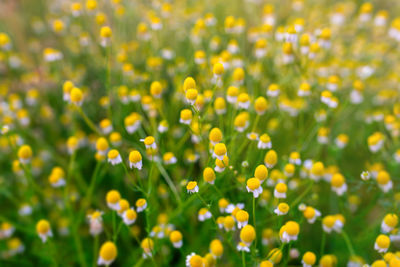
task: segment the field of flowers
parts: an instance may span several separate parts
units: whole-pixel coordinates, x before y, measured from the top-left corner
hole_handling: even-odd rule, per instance
[[[400,267],[400,262],[400,100],[400,2],[396,0],[203,0],[2,0],[0,6],[0,266],[211,266],[297,266]]]

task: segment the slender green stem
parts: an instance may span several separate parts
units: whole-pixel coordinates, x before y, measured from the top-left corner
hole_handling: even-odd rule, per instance
[[[116,242],[118,237],[118,235],[124,223],[122,220],[121,221],[118,226],[117,230],[113,233],[113,241]]]
[[[322,236],[322,238],[320,248],[320,257],[322,257],[324,252],[325,245],[326,239],[326,235],[325,231],[323,231]]]
[[[164,168],[160,163],[156,163],[159,170],[162,176],[165,180],[173,193],[178,203],[182,203],[180,202],[182,201],[178,193],[177,189],[174,184],[171,178],[168,174],[166,170]]]
[[[93,251],[93,256],[92,267],[96,267],[97,265],[97,256],[99,244],[99,235],[96,235],[95,237]]]
[[[242,266],[245,267],[246,267],[245,252],[246,251],[242,251]]]
[[[81,116],[90,129],[100,136],[102,136],[102,133],[98,130],[96,126],[92,121],[83,111],[81,107],[77,107],[78,112]]]
[[[310,180],[308,185],[306,189],[304,190],[302,194],[297,197],[290,205],[290,207],[293,207],[297,205],[309,192],[312,189],[314,182],[313,180]]]
[[[356,255],[354,249],[352,245],[349,237],[345,231],[343,229],[342,231],[342,235],[344,239],[349,251],[352,256],[355,255]]]

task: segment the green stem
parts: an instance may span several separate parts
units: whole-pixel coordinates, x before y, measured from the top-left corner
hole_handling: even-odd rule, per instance
[[[325,231],[323,231],[322,236],[322,238],[320,248],[320,257],[322,257],[324,252],[324,250],[326,239],[326,235]]]
[[[78,112],[84,120],[86,124],[87,124],[90,129],[100,136],[102,136],[102,134],[97,128],[95,125],[90,119],[83,111],[81,107],[77,107]]]
[[[350,240],[349,236],[347,234],[343,229],[342,231],[342,235],[347,246],[349,251],[352,256],[355,255],[355,252]]]
[[[99,235],[96,235],[95,237],[93,251],[93,258],[92,267],[96,267],[97,265],[97,257],[96,257],[98,252],[99,240]]]
[[[157,163],[157,166],[162,176],[165,180],[173,193],[178,203],[178,205],[182,201],[178,193],[177,189],[174,184],[172,180],[166,171],[160,163]]]

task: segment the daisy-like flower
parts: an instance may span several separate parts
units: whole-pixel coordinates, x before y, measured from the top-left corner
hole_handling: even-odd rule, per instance
[[[285,165],[284,170],[284,175],[289,178],[293,176],[295,172],[295,168],[294,164],[290,163],[289,163]]]
[[[220,97],[217,97],[214,102],[214,108],[217,115],[222,115],[226,113],[226,104],[224,98]]]
[[[279,95],[280,91],[280,89],[278,85],[276,84],[272,84],[268,87],[267,92],[267,96],[272,97],[277,97]]]
[[[395,229],[398,223],[398,217],[397,215],[393,213],[388,213],[384,218],[381,224],[381,231],[384,233],[388,233]]]
[[[275,264],[278,264],[282,259],[283,254],[281,249],[278,248],[274,248],[268,253],[267,257],[269,260],[270,261]]]
[[[334,216],[336,215],[326,215],[322,220],[322,226],[324,231],[328,233],[331,233],[333,230],[340,233],[344,223],[345,222],[341,221],[345,219],[340,215]]]
[[[194,88],[192,89],[188,89],[185,94],[186,100],[190,105],[194,105],[196,102],[198,96],[198,92],[196,88],[195,90]]]
[[[257,98],[256,99],[254,103],[254,108],[256,112],[259,116],[264,115],[268,108],[268,103],[267,99],[261,96]]]
[[[321,216],[321,212],[318,210],[310,206],[308,206],[304,208],[303,213],[304,216],[308,222],[308,223],[313,224],[317,219],[317,218]],[[300,205],[299,208],[300,210]]]
[[[267,51],[267,40],[261,38],[257,40],[255,44],[255,49],[254,53],[256,58],[262,58],[266,55]]]
[[[0,227],[0,239],[5,239],[11,237],[15,230],[15,227],[11,224],[7,222],[3,222]]]
[[[137,215],[136,210],[135,212],[134,208],[130,208],[126,210],[125,210],[122,215],[123,221],[126,225],[130,225],[134,223],[136,221]]]
[[[54,236],[51,230],[49,222],[47,220],[41,219],[36,225],[36,230],[43,243],[45,243],[47,240],[47,238]]]
[[[239,95],[239,88],[235,86],[229,86],[227,90],[227,94],[226,98],[228,102],[229,103],[233,104],[237,102],[237,99]]]
[[[143,165],[142,162],[142,157],[139,151],[135,150],[134,150],[130,152],[129,157],[129,165],[131,169],[134,168],[141,170]]]
[[[256,232],[253,226],[252,226],[248,224],[242,228],[240,232],[240,240],[245,246],[250,247],[253,241],[255,240],[256,236]]]
[[[288,204],[283,202],[281,203],[279,203],[279,204],[275,210],[274,209],[274,213],[278,215],[279,216],[285,215],[289,212],[289,208],[290,209]]]
[[[274,197],[279,199],[283,199],[286,198],[287,186],[287,185],[283,183],[279,183],[275,186],[274,193]]]
[[[224,198],[222,198],[218,200],[218,206],[221,213],[231,213],[227,211],[227,209],[230,204],[228,200]]]
[[[153,227],[150,233],[151,238],[152,237],[156,237],[160,239],[164,237],[164,227],[159,226],[161,225],[157,225]]]
[[[175,230],[170,233],[169,238],[175,249],[176,248],[181,248],[183,244],[182,238],[183,240],[182,233],[179,231]]]
[[[193,193],[197,193],[199,192],[199,188],[196,181],[191,181],[187,183],[186,187],[187,191],[189,194]]]
[[[52,171],[48,178],[50,183],[53,187],[61,187],[65,185],[65,174],[64,170],[60,167],[54,167],[52,170]]]
[[[132,113],[126,117],[125,116],[124,122],[125,128],[128,133],[131,134],[135,133],[139,128],[141,125],[141,117],[138,113],[134,112]]]
[[[301,165],[301,160],[299,152],[293,151],[295,152],[290,153],[289,157],[289,161],[291,164],[298,165],[298,166]]]
[[[278,160],[278,156],[275,150],[269,150],[266,154],[264,158],[264,162],[267,167],[269,168],[273,168],[276,164]]]
[[[111,133],[113,131],[113,127],[111,121],[112,120],[107,119],[103,119],[102,121],[101,119],[99,126],[100,124],[100,128],[103,134],[107,135]]]
[[[157,144],[156,146],[155,138],[152,136],[148,136],[144,139],[140,139],[141,142],[144,142],[146,149],[157,149]]]
[[[390,243],[390,238],[386,235],[385,235],[382,234],[377,237],[374,245],[374,249],[380,253],[386,253],[389,248],[391,241]]]
[[[151,95],[155,98],[160,98],[162,94],[163,89],[161,83],[157,81],[153,81],[150,86],[150,91]]]
[[[21,253],[25,250],[25,246],[24,245],[19,238],[13,237],[15,238],[12,238],[7,241],[7,245],[8,251],[3,254],[4,255],[7,257],[10,256],[14,256]]]
[[[264,166],[266,165],[258,165],[255,170],[254,175],[255,178],[259,179],[259,180],[261,184],[267,179],[268,175],[268,169]]]
[[[303,254],[302,261],[303,267],[313,267],[316,262],[316,255],[312,252],[309,251]]]
[[[123,213],[127,210],[128,210],[130,206],[129,202],[125,199],[120,199],[119,202],[119,210],[117,212],[118,215],[122,217]]]
[[[0,132],[2,135],[6,135],[9,131],[10,130],[10,126],[8,125],[4,125],[1,127],[1,131]]]
[[[135,204],[136,206],[136,210],[137,212],[141,212],[145,210],[147,207],[147,201],[143,198],[141,198],[137,200]]]
[[[193,115],[191,110],[187,109],[183,109],[182,111],[181,109],[180,116],[180,123],[187,124],[185,125],[190,125],[190,124],[192,121]]]
[[[114,260],[116,259],[117,255],[118,254],[116,245],[112,242],[110,241],[106,241],[108,242],[103,243],[100,249],[97,263],[99,266],[103,265],[107,266],[111,265]]]
[[[362,180],[366,181],[370,179],[371,176],[369,172],[367,171],[363,171],[360,176]]]
[[[116,190],[111,190],[107,193],[106,198],[107,206],[111,209],[117,211],[120,209],[119,200],[120,202],[121,197],[120,193]]]
[[[218,239],[213,239],[210,244],[209,249],[210,252],[213,257],[213,258],[217,258],[217,259],[222,257],[224,250],[224,248],[222,242]]]
[[[206,208],[201,208],[198,213],[198,220],[200,221],[204,221],[211,218],[212,216],[211,212]]]
[[[209,137],[210,143],[214,146],[221,142],[223,137],[221,130],[218,128],[213,128],[209,133]]]
[[[77,137],[76,136],[72,136],[68,138],[67,143],[67,149],[69,154],[72,155],[79,147],[79,141]]]
[[[389,173],[383,170],[381,172],[380,170],[376,178],[377,183],[381,190],[385,193],[389,192],[393,187],[393,183],[389,174]]]
[[[231,231],[235,230],[235,220],[233,216],[232,216],[229,215],[225,217],[223,222],[223,226],[226,232],[227,231]]]
[[[268,149],[266,148],[271,149],[272,147],[272,145],[271,140],[268,134],[262,134],[259,139],[257,146],[260,149]]]
[[[324,175],[324,171],[325,169],[323,163],[318,161],[318,162],[313,163],[311,168],[310,171],[310,175],[313,180],[317,181]]]
[[[98,235],[103,231],[103,227],[102,218],[103,212],[97,210],[95,211],[94,211],[88,215],[87,216],[89,224],[89,230],[91,235],[96,236],[94,235]]]
[[[187,256],[186,257],[186,262],[185,260],[186,266],[187,267],[205,267],[204,259],[200,256],[193,252]]]
[[[225,155],[223,158],[223,160],[221,160],[217,158],[215,161],[216,166],[215,167],[214,169],[215,171],[220,173],[224,171],[227,166],[228,168],[229,164],[229,158]]]
[[[214,184],[216,177],[215,173],[213,169],[209,167],[206,167],[203,172],[203,179],[207,182],[211,184]]]
[[[172,152],[168,152],[164,154],[163,157],[164,164],[168,165],[173,164],[175,164],[177,161],[177,159]]]
[[[258,134],[254,132],[251,132],[246,135],[246,136],[249,140],[254,141],[258,141],[259,137],[259,136]]]
[[[109,147],[108,141],[103,137],[101,137],[97,139],[96,144],[97,153],[99,153],[99,155],[105,156],[108,151]]]
[[[318,131],[318,135],[317,139],[320,144],[327,144],[329,140],[329,137],[328,136],[330,131],[329,128],[323,127],[321,127]]]
[[[33,154],[32,151],[31,147],[28,145],[22,145],[18,150],[18,157],[19,161],[23,164],[27,164],[31,161],[32,155]]]
[[[215,157],[220,160],[222,160],[225,158],[223,157],[227,155],[227,149],[224,143],[217,143],[214,147],[213,153],[213,157]]]
[[[281,227],[279,235],[280,235],[281,241],[285,243],[289,243],[291,241],[296,241],[298,237],[298,235],[300,231],[300,227],[298,223],[294,221],[287,221],[285,225]]]
[[[21,205],[18,211],[18,214],[21,216],[27,216],[31,214],[32,214],[33,209],[32,208],[29,204],[25,203]],[[2,231],[0,228],[0,240],[2,235],[1,233]]]
[[[159,129],[157,130],[161,133],[164,133],[168,131],[169,126],[167,121],[166,120],[162,120],[159,124],[157,129]]]
[[[220,78],[224,72],[224,68],[223,64],[218,62],[219,63],[214,64],[213,69],[213,73],[215,78]]]
[[[238,229],[240,229],[247,225],[248,224],[249,214],[244,210],[238,210],[240,211],[236,212],[235,217],[237,221],[238,225]]]
[[[116,149],[113,149],[108,152],[108,162],[112,163],[110,164],[112,165],[116,165],[122,163],[122,159],[119,153]]]
[[[235,129],[239,132],[243,132],[248,128],[249,124],[249,113],[247,112],[241,112],[235,117],[234,122]]]
[[[103,26],[100,30],[101,46],[105,47],[109,46],[111,42],[112,32],[111,28],[107,26]]]
[[[274,233],[273,229],[269,228],[264,228],[262,232],[262,244],[265,246],[273,243],[274,239]]]
[[[347,190],[347,185],[345,181],[345,179],[343,175],[339,173],[337,173],[332,176],[331,183],[332,190],[336,192],[336,194],[340,196],[344,194]]]
[[[303,97],[309,96],[311,93],[311,87],[309,83],[304,82],[300,84],[298,91],[298,96]]]
[[[294,62],[295,56],[294,58],[293,44],[290,42],[286,42],[283,44],[282,63],[285,64],[290,64]]]
[[[368,137],[368,144],[370,151],[374,153],[378,151],[383,147],[384,143],[384,136],[383,134],[379,132],[375,132],[374,134]]]
[[[248,109],[250,105],[250,101],[249,96],[247,93],[242,93],[238,95],[237,101],[238,107],[244,109]]]
[[[237,246],[237,250],[240,251],[250,252],[250,250],[249,246],[248,246],[243,242],[239,242],[239,244]]]
[[[246,187],[247,191],[253,193],[253,197],[256,198],[260,197],[259,196],[263,191],[262,187],[261,186],[260,180],[257,178],[249,178],[246,183]]]
[[[348,135],[344,134],[340,134],[340,136],[339,134],[335,140],[335,144],[340,148],[343,148],[347,146],[349,139]]]

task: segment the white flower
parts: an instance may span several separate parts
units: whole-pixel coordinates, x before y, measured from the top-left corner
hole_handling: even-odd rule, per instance
[[[339,187],[334,187],[333,185],[332,190],[336,192],[336,194],[340,196],[344,194],[347,190],[347,185],[345,182],[343,185]]]
[[[202,213],[202,211],[199,212],[198,217],[199,221],[204,221],[212,217],[212,216],[211,212],[207,210],[206,212]]]
[[[142,160],[141,160],[137,162],[129,162],[129,165],[131,169],[134,168],[138,168],[136,169],[141,170],[143,165],[142,162]]]
[[[48,237],[52,237],[53,235],[52,231],[51,230],[50,228],[46,233],[42,234],[43,233],[39,233],[39,237],[40,237],[43,243],[45,243],[46,242]]]
[[[391,180],[389,181],[384,185],[378,184],[378,185],[383,192],[386,193],[392,189],[393,187],[393,183]]]
[[[246,188],[248,192],[252,192],[253,194],[253,195],[254,198],[258,198],[261,193],[263,192],[263,187],[262,189],[261,184],[259,187],[253,190],[251,189],[247,186],[246,187]]]
[[[237,250],[240,251],[250,252],[250,249],[249,248],[245,243],[241,242],[237,245]]]
[[[369,172],[367,171],[363,171],[360,176],[361,176],[361,179],[365,181],[369,180],[371,176]]]
[[[120,155],[118,153],[117,157],[113,158],[108,157],[108,163],[109,161],[112,165],[116,165],[121,163],[122,161],[122,159]]]
[[[285,230],[282,234],[281,241],[285,243],[289,243],[291,241],[296,241],[298,237],[298,235],[289,235]]]

